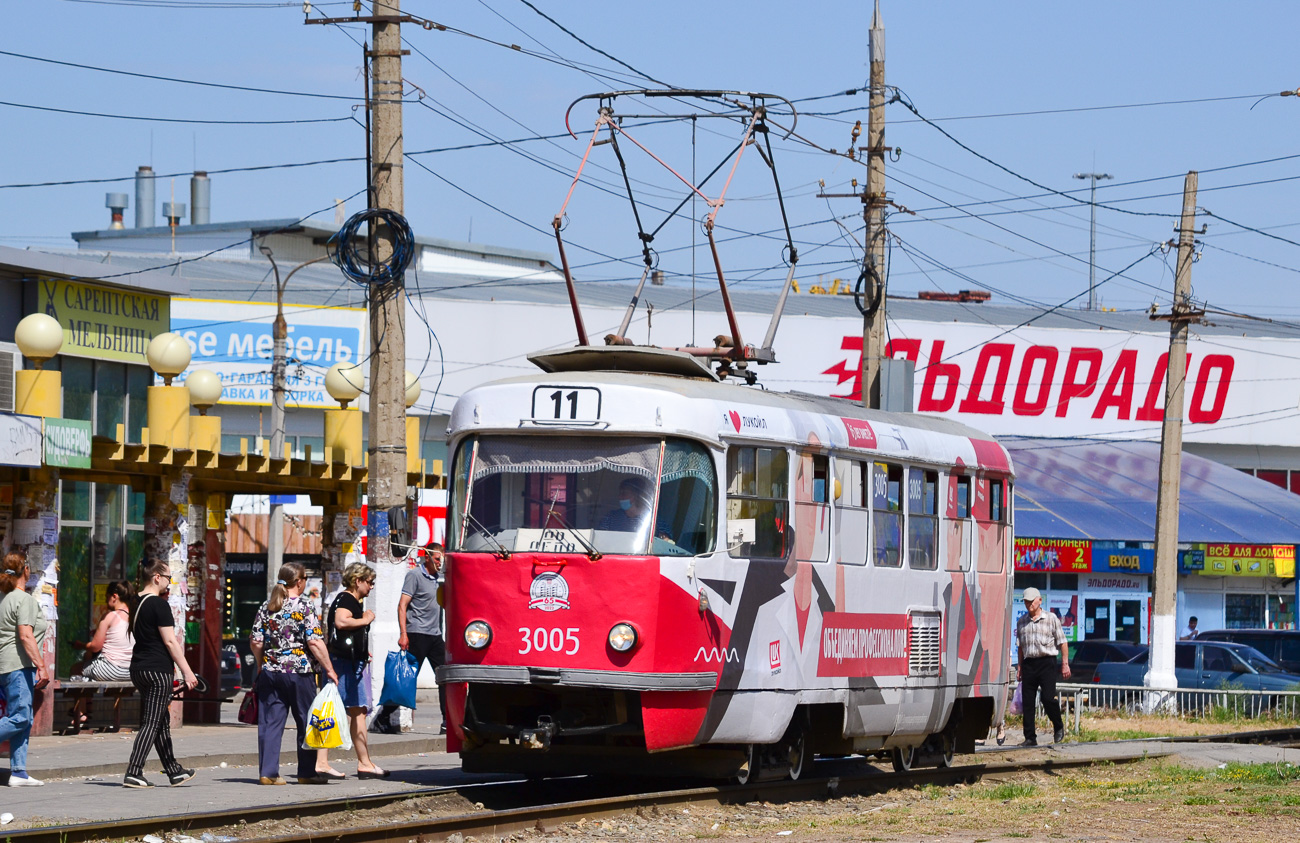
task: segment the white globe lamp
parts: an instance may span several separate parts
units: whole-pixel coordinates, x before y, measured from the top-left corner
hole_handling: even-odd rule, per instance
[[[189,344],[181,335],[171,332],[165,332],[154,337],[147,348],[146,357],[149,365],[155,373],[163,377],[164,385],[170,386],[173,378],[182,372],[189,366],[191,359],[191,352]]]
[[[45,313],[33,313],[23,318],[15,328],[15,342],[24,356],[32,360],[36,369],[41,369],[44,362],[58,354],[63,342],[63,329],[58,321]]]
[[[405,406],[409,409],[415,404],[421,394],[422,390],[421,384],[418,376],[406,370],[405,375]]]
[[[347,409],[349,403],[359,397],[364,388],[364,374],[359,366],[339,363],[329,369],[325,377],[325,386],[327,391],[335,400],[339,401],[342,409]]]
[[[189,389],[191,403],[199,412],[201,416],[205,416],[208,409],[219,402],[224,392],[224,386],[216,373],[205,369],[199,369],[190,373],[185,382]]]

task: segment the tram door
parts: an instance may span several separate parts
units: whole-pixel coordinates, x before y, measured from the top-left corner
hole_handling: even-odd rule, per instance
[[[1098,639],[1109,639],[1111,635],[1111,601],[1107,599],[1085,599],[1085,615],[1084,636],[1085,640]]]

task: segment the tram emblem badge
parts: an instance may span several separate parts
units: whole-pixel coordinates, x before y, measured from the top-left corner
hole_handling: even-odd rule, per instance
[[[569,598],[569,584],[558,572],[543,572],[535,577],[530,587],[528,608],[550,612],[562,609],[571,609]]]

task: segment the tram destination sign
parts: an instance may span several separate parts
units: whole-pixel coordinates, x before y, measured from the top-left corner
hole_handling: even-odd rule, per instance
[[[87,421],[49,418],[45,420],[44,443],[44,456],[45,464],[52,467],[71,468],[91,468],[91,424]]]

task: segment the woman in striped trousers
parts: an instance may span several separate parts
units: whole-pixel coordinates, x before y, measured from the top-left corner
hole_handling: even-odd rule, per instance
[[[183,650],[175,634],[173,617],[165,596],[170,587],[171,576],[169,563],[156,561],[147,565],[143,571],[144,587],[131,614],[131,625],[135,640],[130,671],[132,681],[141,694],[141,720],[123,782],[126,787],[145,788],[154,786],[144,776],[144,764],[151,748],[156,750],[171,786],[176,786],[194,777],[196,770],[182,767],[175,758],[171,739],[169,705],[172,699],[174,668],[180,667],[186,690],[196,688],[197,680],[186,661]]]

